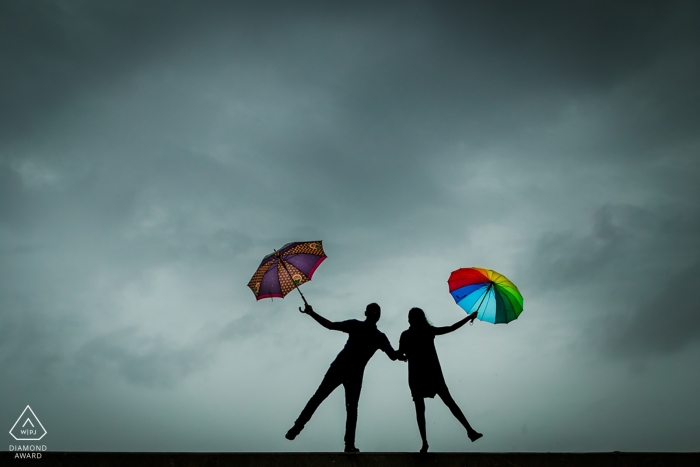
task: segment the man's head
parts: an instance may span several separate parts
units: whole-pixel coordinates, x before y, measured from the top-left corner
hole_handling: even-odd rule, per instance
[[[376,324],[379,320],[381,315],[381,311],[380,306],[376,303],[371,303],[367,305],[365,313],[366,321]]]

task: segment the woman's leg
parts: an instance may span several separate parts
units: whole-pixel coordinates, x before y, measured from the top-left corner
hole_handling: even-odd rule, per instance
[[[424,398],[420,397],[414,397],[414,402],[416,410],[416,416],[419,430],[423,446],[422,445],[421,452],[427,452],[428,446],[426,433],[425,410],[425,403]]]
[[[454,400],[446,387],[442,388],[437,393],[452,413],[466,429],[469,437],[473,441],[474,441],[482,436],[482,435],[472,428],[461,410]]]

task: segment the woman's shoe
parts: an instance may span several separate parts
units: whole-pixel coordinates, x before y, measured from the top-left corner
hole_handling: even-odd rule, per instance
[[[303,429],[303,425],[299,425],[295,423],[293,427],[286,433],[285,438],[289,440],[294,440],[299,434],[302,430]]]
[[[469,432],[468,435],[469,439],[473,442],[477,440],[483,436],[483,434],[475,431],[471,431],[473,432]]]
[[[421,448],[419,452],[419,453],[424,454],[428,452],[429,445],[426,443],[424,443]]]

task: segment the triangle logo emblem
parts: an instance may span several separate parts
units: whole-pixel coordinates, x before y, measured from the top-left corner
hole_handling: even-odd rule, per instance
[[[24,410],[11,429],[9,433],[18,441],[28,440],[29,441],[37,441],[42,439],[47,433],[43,426],[32,410],[29,405]]]

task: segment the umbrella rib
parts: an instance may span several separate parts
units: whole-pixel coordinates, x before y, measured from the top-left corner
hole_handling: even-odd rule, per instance
[[[302,299],[307,306],[309,305],[308,304],[303,294],[298,287],[295,282],[286,266],[285,261],[282,257],[282,255],[278,256],[279,262],[283,267],[288,276],[295,288],[299,293],[300,294]]]

